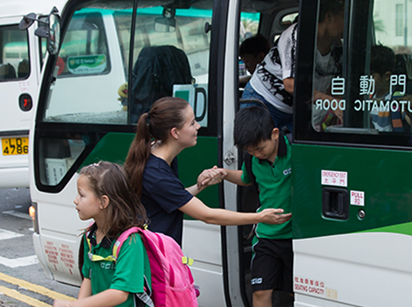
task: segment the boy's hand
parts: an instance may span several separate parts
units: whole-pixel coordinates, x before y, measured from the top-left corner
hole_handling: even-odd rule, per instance
[[[213,168],[205,170],[198,176],[197,182],[197,186],[199,189],[212,185],[219,183],[224,179],[227,174],[225,170],[217,168],[217,166],[214,166]]]
[[[280,214],[284,212],[284,210],[282,209],[266,209],[260,212],[262,216],[262,223],[273,224],[281,224],[286,222],[290,220],[292,215],[291,213],[285,214]]]

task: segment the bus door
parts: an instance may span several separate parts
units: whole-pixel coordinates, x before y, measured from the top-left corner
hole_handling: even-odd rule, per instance
[[[36,19],[43,20],[53,7],[51,4],[26,0],[16,4],[9,2],[0,4],[0,90],[1,94],[0,131],[1,148],[0,159],[0,188],[29,187],[28,163],[29,131],[35,111],[40,81],[40,74],[46,53],[46,41],[36,36],[35,31],[38,27],[38,23],[24,30],[19,27],[23,17],[28,13],[33,12]],[[65,0],[54,1],[57,7],[62,8]]]
[[[410,160],[412,156],[410,122],[411,106],[411,53],[412,39],[408,13],[412,9],[406,1],[389,2],[382,0],[356,1],[328,1],[344,6],[334,30],[342,33],[334,40],[328,53],[322,52],[321,35],[327,18],[337,17],[330,14],[322,17],[322,1],[303,1],[299,18],[298,63],[295,84],[295,110],[293,156],[293,193],[292,197],[294,248],[295,257],[294,276],[295,306],[409,306],[412,302],[409,292],[412,276],[412,267],[409,255],[412,248],[412,218],[410,174],[412,170]]]
[[[238,47],[246,39],[258,34],[264,36],[269,42],[271,48],[282,32],[295,22],[298,15],[299,7],[298,1],[291,1],[275,2],[262,6],[256,5],[251,9],[249,1],[240,1],[240,11],[239,36]],[[237,233],[231,232],[231,228],[228,227],[226,236],[230,242],[236,241],[237,245],[228,248],[228,277],[230,285],[237,284],[240,290],[241,297],[245,306],[252,306],[252,295],[251,272],[250,268],[252,256],[252,241],[254,234],[253,225],[237,226]],[[257,194],[252,186],[244,187],[236,187],[237,203],[227,199],[226,207],[243,212],[256,212],[258,204]],[[251,77],[250,73],[244,70],[243,63],[239,62],[238,76],[239,78],[239,85],[237,95],[238,108],[244,103],[249,102],[241,98],[244,90],[244,82],[242,82],[245,77]],[[272,297],[273,306],[291,306],[293,303],[293,298],[288,294],[282,291],[275,291]],[[243,162],[243,158],[244,152],[236,151],[236,169],[241,169]],[[234,132],[232,125],[225,135],[226,142],[232,142],[230,145],[233,146],[233,139],[230,134]],[[226,194],[232,188],[233,184],[225,182],[225,190]],[[229,248],[238,250],[236,254]],[[232,167],[224,164],[226,168]],[[240,60],[239,54],[236,58]],[[236,263],[236,267],[231,266]],[[231,297],[236,296],[232,293]]]

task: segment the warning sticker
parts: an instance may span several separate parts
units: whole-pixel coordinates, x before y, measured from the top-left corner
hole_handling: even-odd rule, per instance
[[[322,170],[321,173],[321,184],[324,185],[336,186],[347,187],[348,176],[347,172],[336,171],[326,170]]]

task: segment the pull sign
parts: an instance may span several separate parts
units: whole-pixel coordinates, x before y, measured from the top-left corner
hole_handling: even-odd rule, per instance
[[[28,94],[21,94],[19,98],[19,106],[22,111],[26,112],[31,110],[33,106],[32,97]]]

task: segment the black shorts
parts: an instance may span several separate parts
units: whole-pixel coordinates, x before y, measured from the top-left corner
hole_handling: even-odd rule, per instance
[[[288,293],[293,293],[292,277],[293,273],[293,260],[292,239],[259,239],[252,247],[254,254],[251,262],[252,280],[251,280],[253,292],[261,290],[282,290]]]

